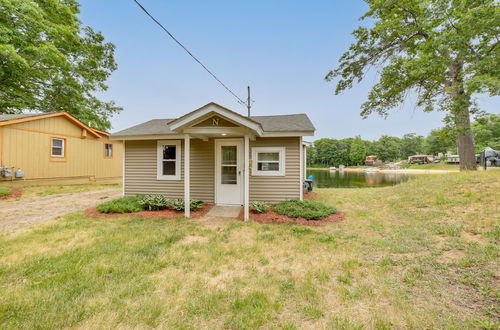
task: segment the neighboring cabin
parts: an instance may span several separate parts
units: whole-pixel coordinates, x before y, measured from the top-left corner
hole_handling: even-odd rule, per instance
[[[0,114],[0,181],[36,181],[79,182],[97,181],[120,182],[122,177],[123,145],[121,141],[110,141],[109,133],[94,129],[86,125],[67,113],[59,112],[60,113],[28,114]],[[23,178],[16,178],[16,174],[25,173]]]
[[[315,129],[306,114],[271,116],[256,116],[246,117],[213,102],[176,119],[155,119],[112,134],[111,139],[124,140],[125,146],[124,195],[147,194],[161,194],[171,198],[197,199],[210,203],[233,205],[244,205],[246,219],[250,201],[263,201],[273,203],[289,199],[302,199],[305,173],[305,147],[301,137],[314,135]],[[189,206],[186,210],[186,216],[189,216]]]

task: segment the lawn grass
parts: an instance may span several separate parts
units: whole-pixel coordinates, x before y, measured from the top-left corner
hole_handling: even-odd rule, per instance
[[[439,163],[435,163],[423,164],[418,165],[416,164],[404,166],[405,168],[410,169],[434,170],[453,170],[458,171],[459,169],[459,165],[457,164],[447,164],[443,162]]]
[[[248,223],[213,223],[184,219],[168,220],[122,217],[114,218],[92,218],[79,212],[33,228],[0,236],[0,323],[3,328],[176,328],[187,329],[210,328],[252,329],[260,327],[281,329],[319,328],[348,329],[428,328],[498,328],[499,312],[500,172],[488,171],[473,173],[455,173],[419,177],[394,187],[363,189],[317,189],[318,199],[346,213],[345,221],[321,227]]]
[[[11,194],[11,189],[7,187],[0,186],[0,197],[6,196]]]
[[[22,191],[23,197],[41,196],[54,195],[54,194],[67,193],[82,192],[89,191],[107,189],[114,188],[118,188],[122,185],[116,184],[75,184],[73,185],[42,185],[22,187],[21,189]]]

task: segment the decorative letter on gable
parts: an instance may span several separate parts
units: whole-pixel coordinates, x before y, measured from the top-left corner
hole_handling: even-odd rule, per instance
[[[199,123],[195,125],[192,126],[194,127],[237,127],[239,126],[230,121],[218,116],[213,116],[207,119],[206,119]]]

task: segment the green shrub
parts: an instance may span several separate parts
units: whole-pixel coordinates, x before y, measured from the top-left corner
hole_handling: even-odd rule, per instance
[[[98,212],[105,213],[127,213],[138,212],[144,210],[143,206],[139,203],[143,196],[136,195],[138,196],[128,196],[109,201],[98,205],[96,208]]]
[[[7,187],[0,187],[0,197],[7,196],[11,194],[11,189]]]
[[[255,201],[250,203],[250,207],[253,213],[264,213],[269,210],[269,206],[267,203],[259,201]]]
[[[165,196],[161,195],[145,195],[139,200],[139,204],[142,205],[143,208],[147,210],[162,210],[166,208],[169,204],[169,201]]]
[[[309,220],[313,220],[322,219],[336,212],[335,208],[323,204],[317,201],[309,200],[292,200],[279,203],[275,206],[275,211],[280,214],[288,216],[293,218],[297,218],[301,217]]]
[[[184,206],[184,199],[176,199],[172,200],[168,200],[168,206],[173,209],[177,211],[184,211],[185,207]],[[191,200],[190,203],[190,210],[192,211],[196,211],[202,208],[203,206],[203,202],[199,200]]]

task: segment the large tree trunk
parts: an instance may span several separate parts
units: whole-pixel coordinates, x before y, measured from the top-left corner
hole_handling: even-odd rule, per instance
[[[463,64],[463,60],[458,60],[449,67],[451,75],[450,84],[449,86],[451,94],[451,113],[453,114],[457,136],[457,144],[460,163],[460,170],[477,170],[475,155],[474,140],[471,128],[469,108],[471,104],[470,96],[465,91],[462,76]]]
[[[473,135],[471,129],[469,109],[467,108],[462,111],[456,115],[457,141],[458,152],[460,161],[460,170],[477,170]]]

